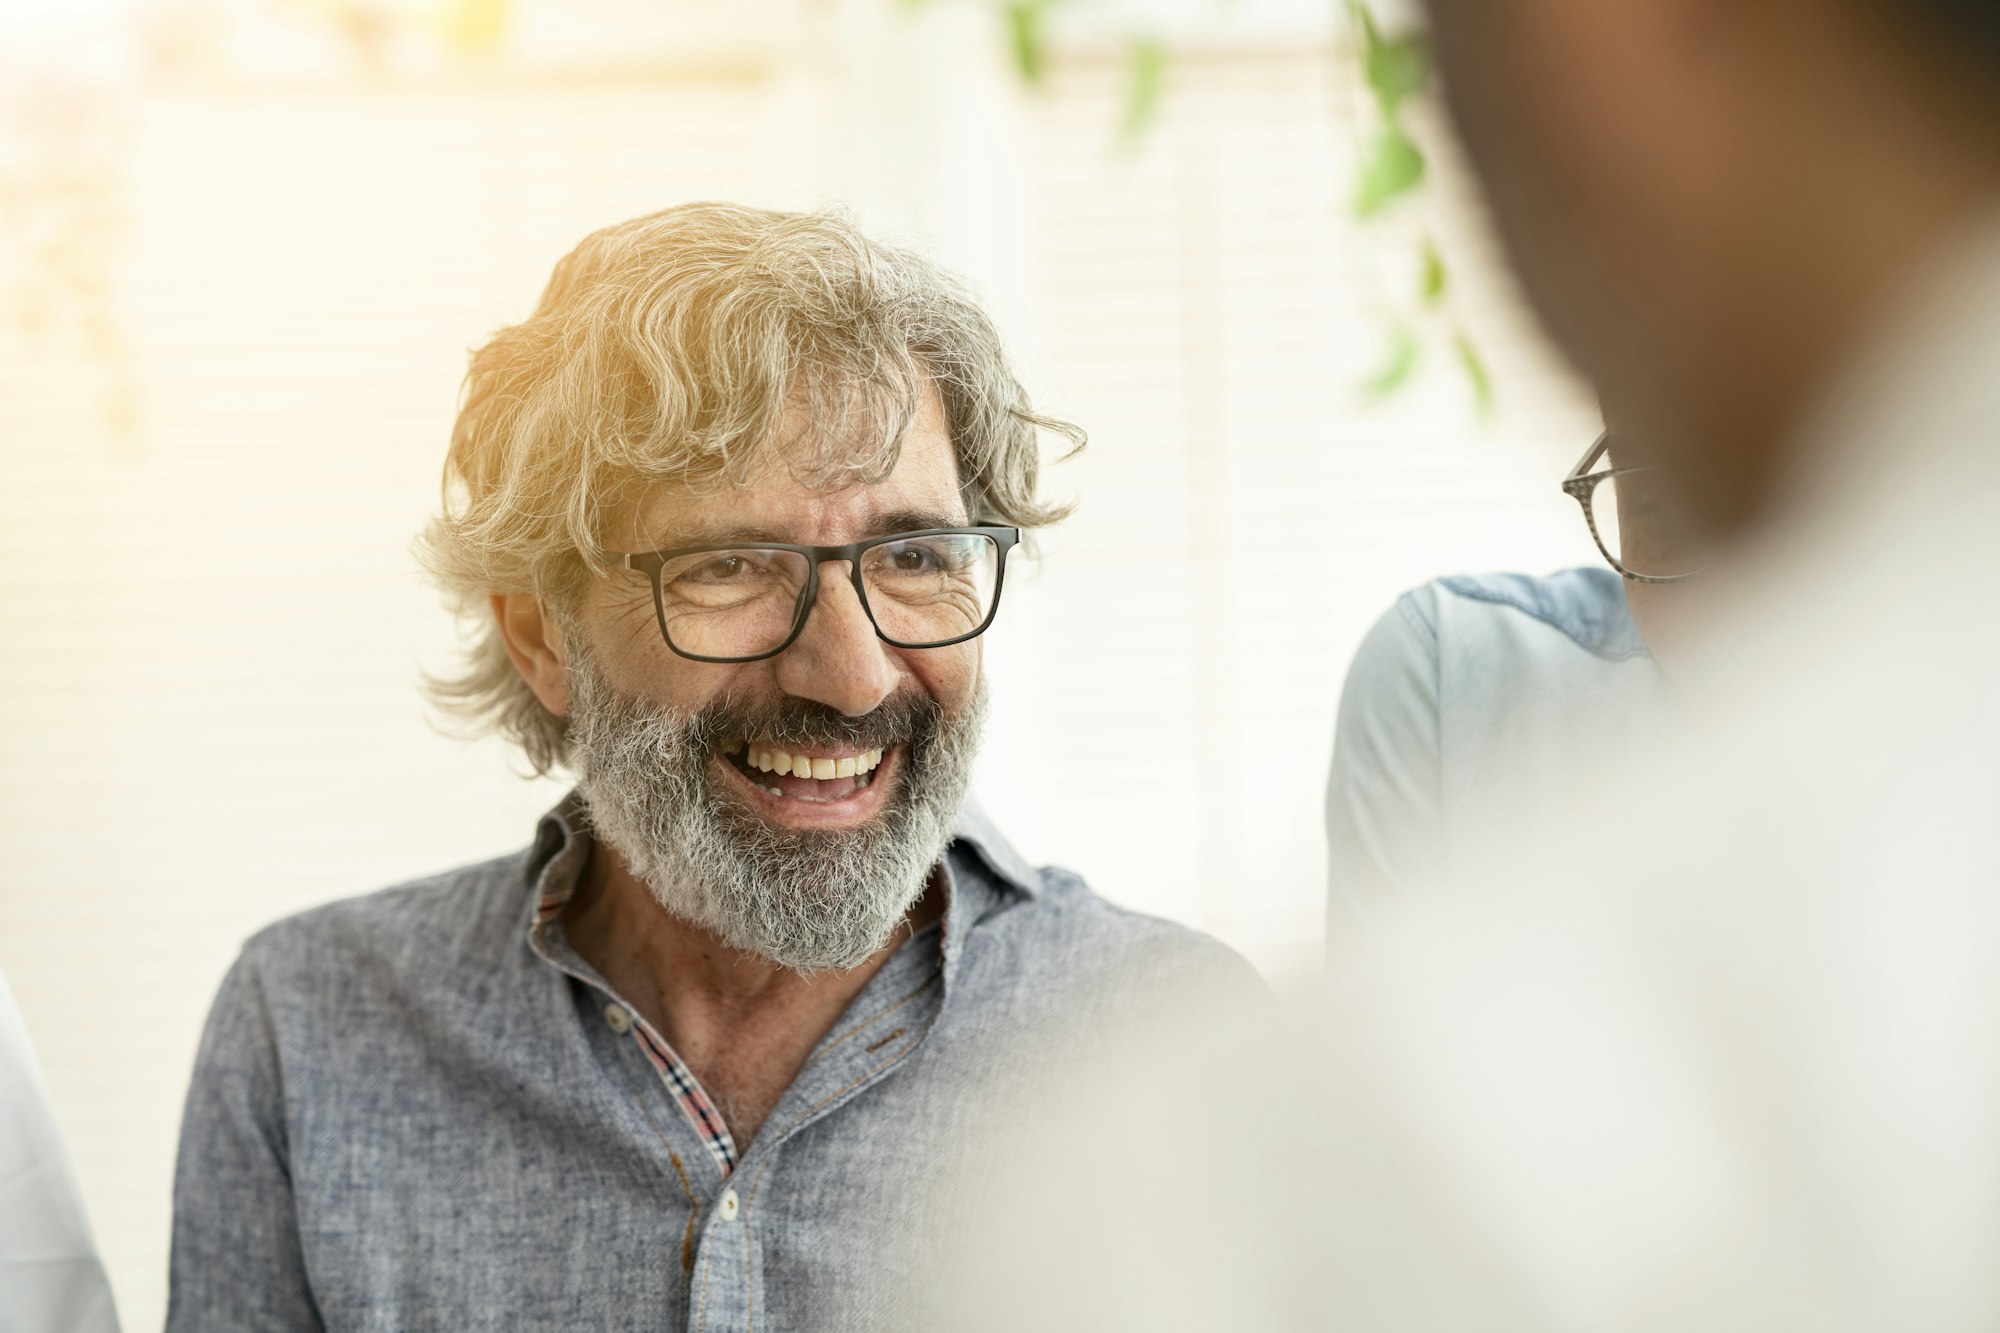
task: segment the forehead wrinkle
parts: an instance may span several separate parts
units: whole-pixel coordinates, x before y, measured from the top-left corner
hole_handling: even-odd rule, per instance
[[[832,494],[857,486],[879,484],[894,475],[901,461],[908,431],[899,432],[894,438],[874,441],[843,441],[838,433],[809,428],[790,438],[767,443],[759,451],[764,460],[760,475],[780,468],[786,477],[803,489]]]
[[[651,502],[634,506],[626,513],[631,549],[657,550],[712,544],[768,542],[818,544],[816,530],[846,520],[872,536],[911,524],[897,522],[898,516],[938,517],[919,526],[954,526],[964,521],[965,501],[957,476],[956,460],[947,443],[940,442],[941,468],[905,457],[905,467],[881,480],[833,486],[809,486],[790,474],[765,473],[765,485],[692,493],[677,489],[656,493]],[[768,482],[780,474],[785,478],[774,490]]]
[[[738,467],[704,476],[652,477],[637,474],[623,475],[603,488],[603,509],[611,516],[601,529],[611,535],[606,548],[641,549],[630,544],[656,530],[681,526],[658,518],[663,509],[694,506],[757,493],[775,476],[805,491],[832,498],[857,487],[883,484],[894,474],[902,456],[903,437],[871,444],[857,444],[843,455],[837,437],[811,428],[808,422],[786,432],[781,425],[742,453]],[[729,525],[733,531],[754,527],[755,519]]]
[[[848,494],[902,482],[895,495],[863,507],[869,535],[881,533],[884,511],[903,510],[956,514],[966,512],[965,485],[942,398],[935,384],[924,381],[913,407],[890,434],[868,441],[846,432],[850,446],[841,458],[840,431],[827,431],[809,396],[797,394],[736,476],[692,484],[635,479],[617,491],[620,513],[611,526],[626,549],[664,549],[722,541],[817,541],[819,534],[800,530],[802,511],[814,528],[824,524]],[[882,396],[856,384],[846,398],[880,401]]]
[[[878,484],[896,473],[909,442],[931,431],[944,439],[955,482],[959,468],[944,400],[936,381],[919,360],[913,358],[909,364],[860,375],[837,371],[825,377],[810,376],[790,393],[787,407],[759,451],[780,458],[787,472],[807,489],[838,490],[857,485]]]

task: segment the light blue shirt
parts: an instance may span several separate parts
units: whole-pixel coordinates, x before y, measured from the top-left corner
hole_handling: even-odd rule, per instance
[[[1330,906],[1336,913],[1364,907],[1371,899],[1447,882],[1471,868],[1466,862],[1591,779],[1624,761],[1659,725],[1664,689],[1660,671],[1629,615],[1620,576],[1607,568],[1579,568],[1539,578],[1518,574],[1448,576],[1405,594],[1375,625],[1356,654],[1343,691],[1326,807]]]

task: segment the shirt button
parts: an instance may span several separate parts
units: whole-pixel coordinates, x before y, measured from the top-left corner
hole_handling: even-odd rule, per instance
[[[621,1034],[629,1032],[632,1026],[631,1014],[621,1005],[614,1003],[607,1006],[604,1013],[607,1023],[614,1032]]]
[[[720,1199],[718,1211],[724,1221],[733,1221],[739,1212],[739,1201],[736,1192],[732,1188],[725,1190]]]

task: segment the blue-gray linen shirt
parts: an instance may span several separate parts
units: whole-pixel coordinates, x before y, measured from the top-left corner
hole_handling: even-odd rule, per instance
[[[1104,1023],[1143,995],[1242,992],[1254,984],[1237,956],[1195,931],[1112,907],[1065,870],[1030,868],[971,806],[945,859],[945,920],[907,940],[849,1005],[740,1156],[693,1076],[628,1004],[564,942],[559,911],[590,855],[587,825],[573,796],[545,818],[526,852],[284,919],[250,939],[222,986],[199,1050],[180,1141],[171,1262],[170,1333],[302,1330],[827,1330],[876,1328],[925,1269],[924,1197],[1018,1063],[1025,1079],[1062,1034]]]

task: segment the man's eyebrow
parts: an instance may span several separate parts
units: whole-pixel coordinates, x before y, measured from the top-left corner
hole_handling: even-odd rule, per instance
[[[691,529],[675,533],[651,548],[655,550],[675,550],[716,546],[766,544],[799,545],[791,536],[768,527],[756,525],[737,525]],[[967,526],[963,517],[956,513],[905,508],[876,514],[869,522],[867,529],[871,535],[882,536],[911,531]]]
[[[878,535],[938,528],[946,528],[967,526],[967,520],[959,514],[905,508],[876,515],[870,524],[870,530]]]
[[[702,528],[679,531],[657,541],[654,550],[674,550],[700,547],[748,544],[790,544],[788,537],[773,529],[755,525],[739,525]]]

